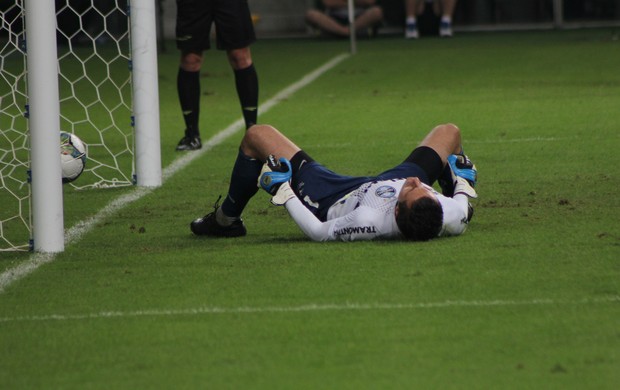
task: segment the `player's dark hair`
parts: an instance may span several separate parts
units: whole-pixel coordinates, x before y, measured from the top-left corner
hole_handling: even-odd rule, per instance
[[[404,202],[400,202],[396,205],[399,208],[396,220],[398,227],[406,238],[413,241],[426,241],[436,237],[439,235],[443,222],[443,210],[439,202],[429,197],[424,197],[415,201],[409,210]]]

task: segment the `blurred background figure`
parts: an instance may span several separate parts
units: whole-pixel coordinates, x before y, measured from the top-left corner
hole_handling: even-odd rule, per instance
[[[350,29],[348,15],[348,7],[347,0],[321,0],[322,7],[319,9],[310,9],[306,12],[305,19],[308,25],[330,35],[344,37],[348,37],[350,33]],[[362,36],[371,36],[376,35],[377,30],[383,19],[383,9],[378,5],[376,0],[355,0],[355,14],[354,27],[357,35]]]
[[[456,6],[457,0],[405,0],[406,23],[405,28],[405,38],[410,39],[416,39],[420,37],[417,17],[425,13],[426,7],[432,7],[433,13],[438,16],[442,15],[439,24],[439,33],[440,37],[452,37],[453,33],[452,28],[452,17]]]

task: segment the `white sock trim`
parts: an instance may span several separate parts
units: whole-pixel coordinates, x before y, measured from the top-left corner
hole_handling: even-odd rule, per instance
[[[238,218],[234,217],[229,217],[224,214],[221,207],[219,207],[216,211],[216,222],[221,226],[229,226]]]

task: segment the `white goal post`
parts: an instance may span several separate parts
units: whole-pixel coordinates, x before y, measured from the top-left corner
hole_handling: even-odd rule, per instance
[[[131,0],[131,44],[132,48],[133,94],[136,146],[135,154],[136,166],[136,184],[140,186],[157,187],[161,185],[162,179],[160,141],[157,50],[156,13],[155,0]]]
[[[58,1],[18,0],[9,10],[23,13],[24,33],[14,34],[10,20],[3,18],[1,28],[9,30],[7,44],[0,47],[1,60],[0,99],[0,154],[3,165],[0,175],[0,192],[6,189],[16,200],[18,217],[0,215],[0,251],[24,248],[5,237],[8,226],[18,220],[27,225],[31,236],[31,249],[40,252],[59,252],[64,250],[63,188],[61,177],[59,131],[77,132],[88,147],[87,171],[93,180],[84,179],[86,188],[136,184],[140,186],[155,187],[162,185],[161,170],[156,23],[156,0],[86,0],[79,3],[90,3],[90,8],[83,10],[72,6],[78,1],[66,0],[58,9]],[[13,187],[27,187],[28,174],[23,174],[24,183],[15,185],[15,171],[20,171],[24,166],[29,167],[31,210],[24,206],[23,195],[16,196]],[[68,10],[71,17],[79,19],[74,33],[63,35],[57,23],[60,13]],[[129,22],[129,28],[116,39],[109,24],[120,12]],[[26,70],[23,74],[6,72],[4,67],[12,65],[20,54],[25,55]],[[110,56],[97,50],[107,41],[115,49],[127,48],[132,54]],[[85,21],[87,14],[100,20],[103,31],[93,31]],[[92,74],[77,75],[73,72],[63,73],[65,67],[76,69],[91,68]],[[127,150],[112,150],[106,143],[111,136],[121,140],[115,142]],[[24,109],[23,116],[27,118],[27,129],[23,129],[14,111]],[[13,157],[5,164],[5,156],[19,156],[28,154],[29,160],[25,162]],[[77,119],[65,113],[65,109],[80,113]],[[21,90],[22,78],[26,80],[27,92]],[[83,46],[73,46],[77,39],[84,39]],[[118,77],[120,66],[129,76]],[[103,125],[92,119],[98,116],[105,119]],[[57,36],[65,39],[64,43],[57,42]],[[120,3],[128,6],[119,12]],[[79,188],[71,183],[69,189]],[[63,54],[56,51],[63,46]],[[10,98],[20,102],[9,102]]]
[[[55,10],[53,2],[42,2],[35,0],[25,0],[27,43],[28,94],[30,139],[33,238],[35,251],[58,252],[64,250],[64,228],[61,165],[58,147],[58,135],[60,131],[59,89],[58,84]]]
[[[350,34],[349,38],[350,44],[350,54],[357,54],[356,33],[355,28],[352,27],[355,25],[355,11],[354,0],[348,0],[347,4],[348,10],[348,17],[350,29]]]

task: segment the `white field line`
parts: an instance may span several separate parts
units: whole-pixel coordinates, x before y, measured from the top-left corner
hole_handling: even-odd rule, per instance
[[[465,143],[491,144],[516,143],[542,142],[552,142],[574,140],[578,140],[578,138],[564,137],[532,137],[528,138],[502,139],[473,140],[468,140],[464,141]]]
[[[93,216],[77,223],[65,232],[65,244],[69,245],[78,242],[84,234],[88,233],[99,223],[131,203],[140,199],[157,188],[151,187],[136,187],[129,193],[115,199]],[[187,152],[177,158],[167,167],[162,172],[162,178],[164,182],[192,162],[243,128],[243,120],[239,119],[226,128],[219,132],[206,142],[201,150],[194,152]],[[260,106],[260,113],[264,114],[280,102],[289,98],[295,93],[312,82],[350,56],[346,53],[337,56],[284,89]],[[54,260],[56,253],[34,253],[26,261],[4,271],[0,276],[0,293],[4,292],[9,285],[33,272],[41,266]]]
[[[620,296],[609,296],[609,297],[573,300],[536,299],[519,301],[513,300],[465,301],[461,300],[421,303],[378,303],[310,304],[298,306],[236,307],[202,307],[183,309],[155,309],[132,311],[104,311],[95,313],[79,314],[58,314],[6,317],[0,317],[0,323],[21,322],[74,321],[80,320],[118,318],[157,317],[192,316],[203,315],[236,314],[291,313],[336,311],[369,311],[392,310],[414,310],[452,308],[485,308],[519,306],[588,305],[612,303],[620,302]]]

